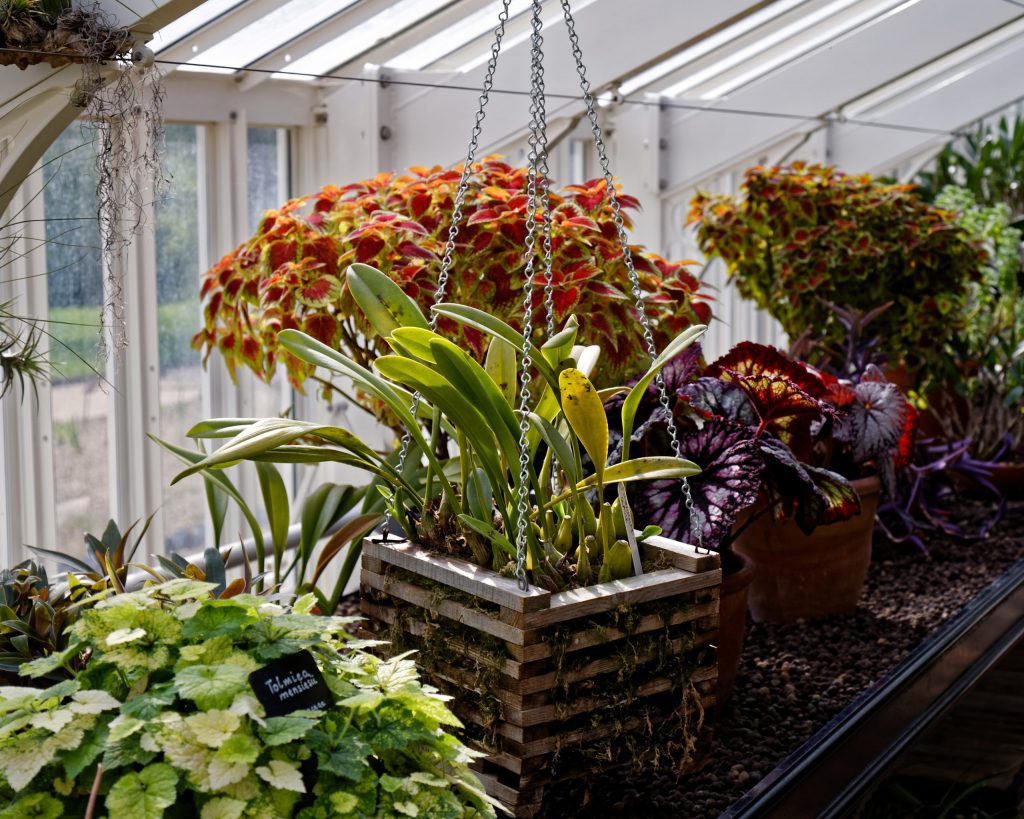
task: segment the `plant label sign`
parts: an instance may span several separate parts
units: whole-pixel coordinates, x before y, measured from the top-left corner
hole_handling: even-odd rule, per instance
[[[274,661],[249,675],[249,683],[259,701],[264,707],[268,717],[284,716],[299,710],[326,710],[333,702],[333,697],[311,653],[307,651],[302,651]]]

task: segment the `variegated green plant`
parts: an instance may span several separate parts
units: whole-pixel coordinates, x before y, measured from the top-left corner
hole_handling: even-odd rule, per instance
[[[200,423],[188,433],[195,438],[228,438],[225,444],[181,473],[175,480],[196,472],[221,469],[243,460],[303,463],[333,461],[362,469],[375,476],[393,519],[412,537],[430,549],[459,555],[502,572],[514,558],[521,489],[531,498],[526,525],[527,566],[535,583],[554,589],[629,575],[635,571],[621,509],[602,502],[605,487],[643,480],[684,478],[699,471],[692,462],[672,457],[627,458],[609,465],[607,424],[601,400],[625,388],[596,389],[590,379],[601,350],[577,345],[575,318],[541,347],[528,347],[529,362],[535,377],[527,437],[530,457],[523,486],[520,474],[520,419],[516,383],[524,340],[513,328],[481,310],[454,304],[436,305],[436,314],[489,336],[490,345],[483,365],[454,343],[435,333],[417,306],[387,275],[358,263],[347,270],[348,288],[375,331],[387,341],[393,353],[377,358],[372,371],[302,332],[287,330],[277,338],[282,347],[305,362],[352,381],[358,389],[384,404],[408,433],[410,450],[404,469],[343,428],[277,417],[261,420],[216,419]],[[623,407],[623,429],[631,428],[639,398],[665,364],[702,334],[703,326],[689,328],[672,341],[630,393]]]
[[[366,642],[352,640],[344,629],[352,618],[310,616],[317,600],[307,594],[288,609],[251,594],[216,600],[214,583],[180,579],[103,600],[80,616],[65,650],[23,665],[23,675],[45,677],[64,667],[76,670],[75,676],[44,689],[0,686],[0,815],[7,817],[109,816],[148,819],[189,816],[199,819],[286,819],[301,816],[494,818],[494,806],[467,765],[477,756],[446,730],[460,725],[436,690],[421,685],[412,661],[401,655],[385,662],[365,652]],[[324,710],[299,710],[285,716],[268,716],[250,684],[249,674],[272,660],[301,651],[310,652],[332,695]]]

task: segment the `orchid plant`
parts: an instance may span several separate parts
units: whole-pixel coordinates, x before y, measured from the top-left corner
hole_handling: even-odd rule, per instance
[[[392,350],[368,367],[297,329],[280,332],[276,343],[306,365],[352,381],[359,390],[388,408],[409,438],[409,456],[400,464],[377,452],[347,429],[284,418],[257,420],[219,419],[202,422],[188,433],[192,438],[230,439],[177,476],[218,470],[241,460],[304,463],[334,461],[360,468],[373,475],[393,520],[427,549],[454,554],[499,571],[509,571],[517,555],[516,533],[525,531],[526,564],[535,584],[552,589],[630,576],[638,563],[635,539],[620,501],[604,503],[604,488],[645,480],[679,480],[699,471],[691,461],[670,456],[629,457],[627,448],[609,464],[609,433],[602,399],[624,392],[619,421],[623,429],[632,429],[642,396],[666,364],[701,336],[704,326],[690,327],[672,341],[632,388],[596,388],[592,380],[602,349],[577,344],[578,322],[570,315],[562,330],[539,346],[528,345],[522,335],[500,319],[470,306],[446,303],[434,306],[434,315],[490,338],[482,365],[459,345],[438,334],[416,304],[388,275],[359,263],[348,268],[345,283],[365,319]],[[516,390],[525,348],[536,397],[521,416]],[[521,464],[521,442],[526,443],[528,458]]]

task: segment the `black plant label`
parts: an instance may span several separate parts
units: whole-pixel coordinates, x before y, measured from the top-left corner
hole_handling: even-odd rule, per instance
[[[299,710],[325,710],[333,703],[333,697],[311,653],[307,651],[300,652],[280,658],[249,674],[249,683],[255,695],[264,708],[268,717],[284,716]]]

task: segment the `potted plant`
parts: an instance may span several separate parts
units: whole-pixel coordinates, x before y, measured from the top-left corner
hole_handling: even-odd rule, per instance
[[[878,351],[891,369],[905,369],[911,384],[943,368],[945,352],[942,343],[963,331],[970,281],[977,279],[984,254],[955,223],[951,213],[921,201],[910,185],[886,185],[866,175],[852,176],[827,167],[795,163],[791,166],[755,167],[747,170],[741,198],[700,193],[692,201],[689,222],[696,225],[699,242],[706,255],[723,259],[740,292],[768,311],[794,340],[809,330],[828,345],[843,345],[847,333],[831,305],[866,311],[891,301],[894,305],[874,322],[881,343]]]
[[[315,195],[294,199],[267,213],[255,235],[203,274],[204,325],[193,342],[207,357],[217,349],[231,373],[244,365],[268,382],[282,362],[293,385],[300,389],[310,377],[328,394],[344,387],[278,345],[279,331],[298,328],[366,368],[389,348],[372,323],[363,318],[343,272],[350,263],[369,263],[386,274],[425,312],[433,302],[437,283],[437,268],[449,237],[462,168],[415,168],[401,174],[386,173],[341,187],[329,185]],[[630,285],[613,214],[611,193],[603,178],[549,192],[552,223],[552,304],[556,325],[577,314],[582,337],[602,347],[604,365],[600,377],[612,383],[644,362],[640,334],[629,295]],[[528,223],[528,168],[515,168],[495,157],[473,165],[451,256],[448,296],[453,302],[481,309],[520,331],[523,322],[521,289],[514,284]],[[640,279],[656,345],[661,348],[685,328],[710,320],[709,302],[684,262],[670,262],[635,245],[629,249]],[[437,321],[438,330],[482,362],[488,339],[487,333],[442,316]],[[630,225],[628,211],[639,206],[633,197],[615,192],[627,229]],[[371,400],[357,393],[350,401],[384,411]],[[542,326],[543,303],[534,304],[533,326]]]
[[[677,399],[674,410],[684,455],[703,468],[692,480],[693,508],[688,510],[680,494],[668,485],[654,483],[635,489],[635,510],[661,525],[670,536],[694,539],[698,532],[708,548],[747,555],[755,564],[749,595],[750,610],[756,620],[786,621],[852,610],[859,599],[871,553],[871,533],[880,484],[877,472],[888,478],[913,438],[914,412],[897,387],[882,380],[875,369],[857,383],[826,375],[768,346],[744,342],[705,367],[695,350],[672,364],[666,376]],[[664,448],[663,420],[649,394],[647,419],[639,428],[647,453]],[[742,619],[722,639],[741,640]]]
[[[410,540],[385,539],[364,543],[362,581],[365,612],[387,628],[389,639],[419,649],[418,661],[425,679],[457,695],[455,708],[467,723],[466,736],[490,754],[480,767],[490,790],[521,816],[534,809],[552,776],[638,757],[657,758],[674,749],[659,741],[669,736],[684,761],[691,758],[702,709],[713,700],[715,660],[705,649],[714,631],[720,575],[717,557],[656,537],[657,529],[634,532],[628,503],[606,501],[605,490],[642,480],[676,480],[696,473],[695,465],[682,458],[659,456],[630,458],[626,450],[609,463],[608,427],[600,395],[590,378],[601,350],[576,344],[578,326],[571,316],[563,330],[536,348],[503,321],[471,307],[441,303],[434,313],[490,337],[484,364],[434,331],[415,303],[385,274],[357,263],[347,270],[347,285],[363,314],[394,352],[377,358],[371,371],[306,334],[291,330],[280,333],[276,343],[300,360],[351,379],[360,390],[385,405],[402,424],[411,444],[407,460],[395,465],[344,429],[287,419],[268,419],[256,423],[204,422],[195,434],[232,439],[183,473],[215,469],[242,459],[345,462],[376,475],[392,520]],[[704,332],[697,326],[676,337],[624,399],[620,421],[631,428],[639,399],[666,363]],[[522,416],[514,407],[516,375],[535,398]],[[442,428],[457,454],[438,446]],[[421,429],[419,418],[433,419],[428,433]]]
[[[1021,258],[1021,230],[1010,226],[1011,212],[1005,203],[981,207],[968,189],[949,186],[939,192],[936,204],[956,214],[956,223],[986,247],[988,258],[979,281],[971,283],[964,331],[949,340],[947,347],[952,365],[945,388],[931,392],[927,398],[934,425],[946,441],[970,440],[969,454],[976,460],[992,461],[989,480],[1008,497],[1024,497],[1024,320],[1024,287]]]
[[[366,653],[346,635],[347,619],[312,616],[315,598],[305,595],[289,609],[248,593],[217,600],[212,583],[180,579],[99,601],[80,615],[65,649],[22,666],[22,674],[40,678],[65,668],[71,676],[46,688],[6,686],[0,692],[4,729],[0,742],[0,805],[9,816],[189,816],[193,817],[396,816],[494,817],[494,807],[467,766],[475,755],[446,730],[459,724],[445,706],[446,698],[419,683],[413,663],[404,657],[384,662]]]

